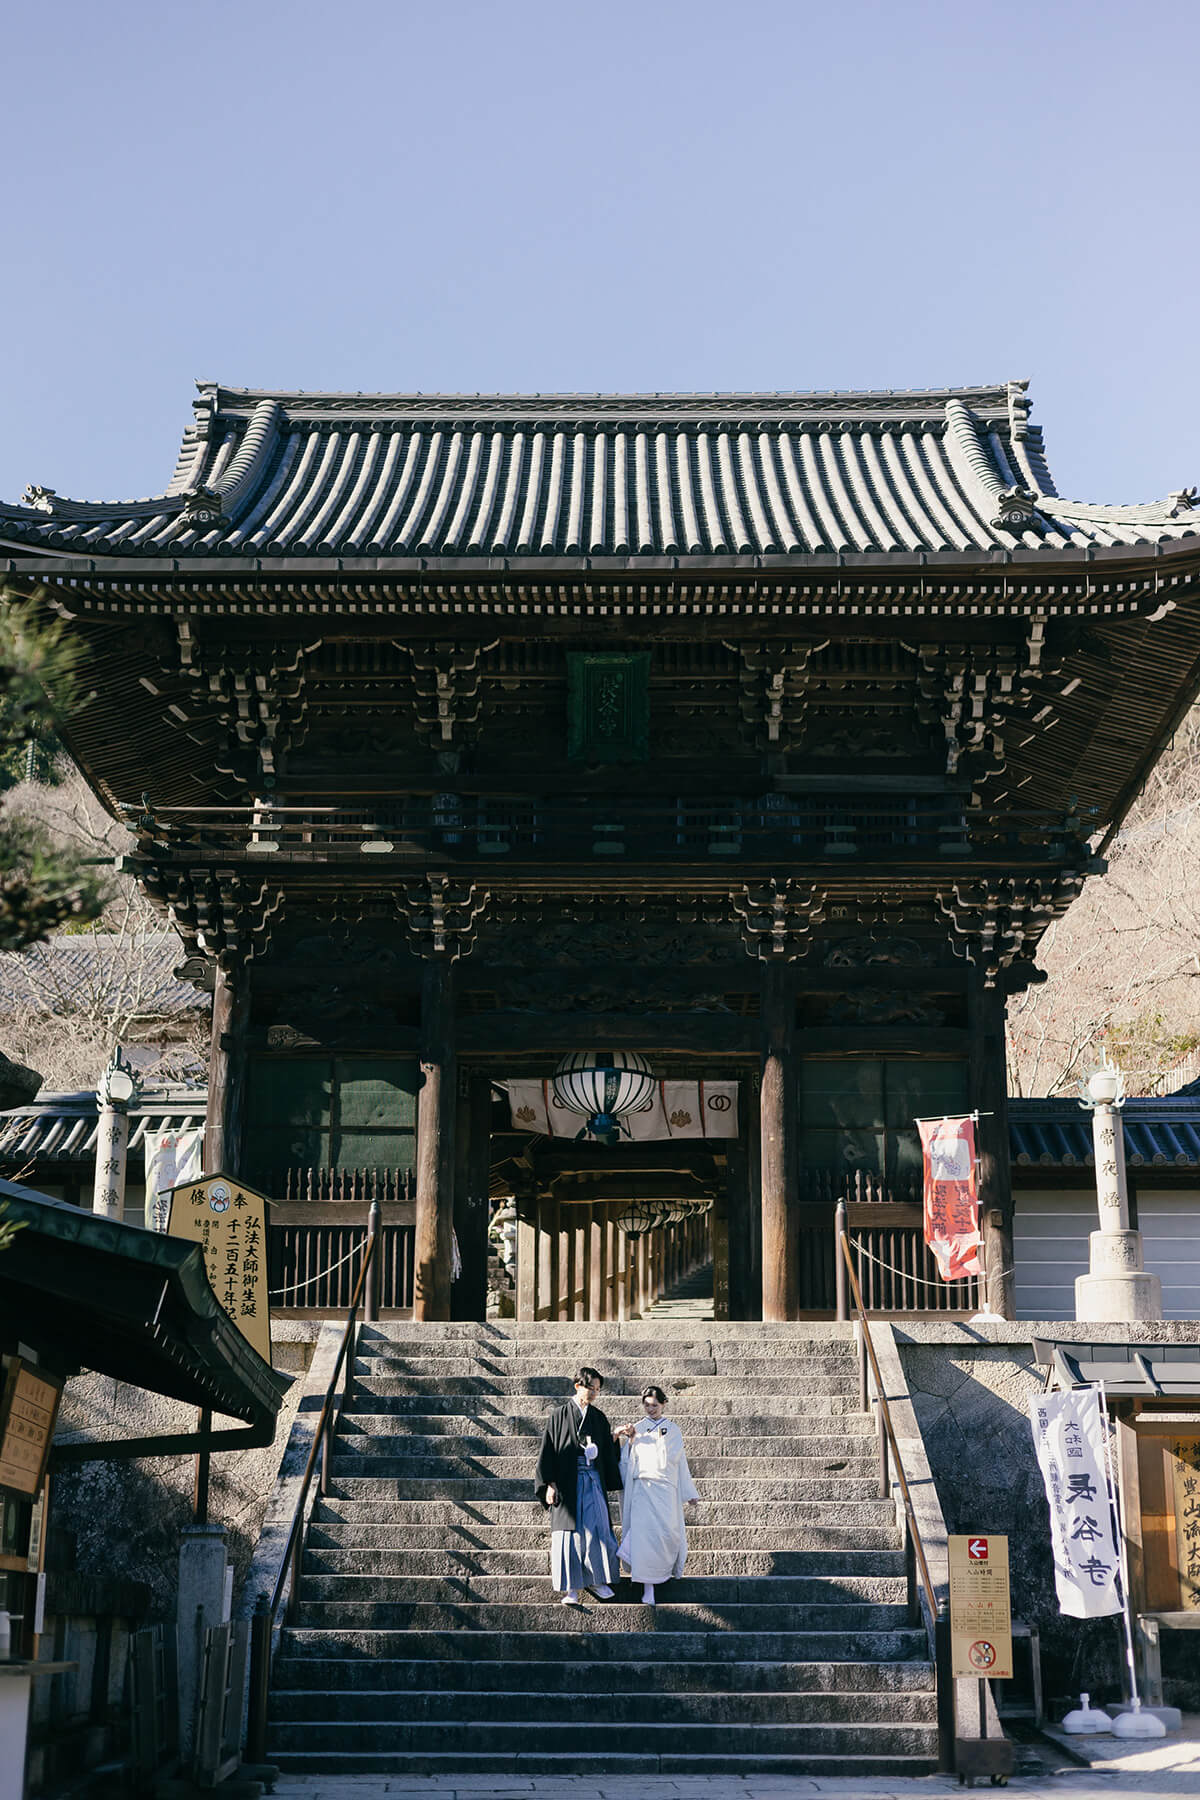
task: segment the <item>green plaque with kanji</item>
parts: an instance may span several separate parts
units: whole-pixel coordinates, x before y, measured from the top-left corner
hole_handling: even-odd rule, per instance
[[[568,655],[568,760],[595,764],[641,762],[648,758],[650,652],[629,653],[576,653]]]

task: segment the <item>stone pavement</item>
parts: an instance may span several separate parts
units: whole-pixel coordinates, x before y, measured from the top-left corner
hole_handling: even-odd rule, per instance
[[[276,1800],[890,1800],[935,1800],[967,1792],[952,1775],[890,1780],[773,1775],[645,1776],[468,1775],[461,1773],[423,1778],[367,1775],[282,1777],[275,1790]],[[1088,1740],[1088,1750],[1096,1759],[1091,1768],[1067,1764],[1051,1745],[1017,1745],[1018,1764],[1041,1760],[1044,1772],[1012,1778],[1006,1791],[1025,1800],[1111,1800],[1115,1796],[1200,1796],[1200,1716],[1185,1717],[1183,1732],[1139,1744],[1110,1739]],[[977,1787],[991,1793],[988,1782]]]

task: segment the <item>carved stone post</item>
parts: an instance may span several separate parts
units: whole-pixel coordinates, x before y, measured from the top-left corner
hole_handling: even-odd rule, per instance
[[[418,1094],[414,1274],[414,1320],[448,1320],[451,1315],[451,1246],[457,1099],[453,963],[430,960],[423,974],[421,998],[420,1089]]]
[[[1100,1229],[1090,1234],[1089,1274],[1075,1278],[1076,1317],[1078,1321],[1109,1322],[1163,1318],[1161,1278],[1144,1270],[1141,1232],[1130,1227],[1123,1135],[1119,1109],[1123,1101],[1118,1070],[1106,1068],[1095,1072],[1088,1085],[1093,1114],[1094,1161]]]
[[[242,1173],[248,1031],[250,1018],[249,962],[227,952],[217,959],[214,982],[209,1070],[209,1093],[204,1157],[206,1172]]]
[[[1014,1317],[1014,1299],[1011,1173],[1007,1097],[1004,996],[995,988],[985,988],[979,971],[972,970],[968,994],[969,1016],[969,1079],[972,1104],[980,1113],[976,1131],[977,1181],[986,1289],[984,1296],[990,1311],[1010,1320]]]
[[[462,1265],[461,1274],[451,1289],[451,1315],[454,1319],[483,1321],[486,1317],[491,1113],[491,1078],[485,1073],[473,1070],[459,1072],[455,1163],[454,1224]]]

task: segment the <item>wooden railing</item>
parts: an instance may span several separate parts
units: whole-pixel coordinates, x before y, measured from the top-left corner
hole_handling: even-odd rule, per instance
[[[922,1194],[915,1182],[889,1184],[868,1170],[837,1178],[827,1170],[807,1171],[800,1223],[801,1290],[815,1296],[808,1304],[815,1308],[837,1309],[836,1316],[845,1319],[844,1301],[837,1299],[839,1207],[843,1225],[849,1230],[865,1307],[874,1314],[971,1314],[981,1306],[983,1285],[981,1276],[946,1283],[940,1276],[935,1258],[924,1241]]]
[[[123,809],[141,848],[194,858],[252,856],[325,863],[359,858],[451,862],[510,856],[514,859],[605,859],[707,861],[710,857],[776,864],[780,858],[901,860],[922,857],[968,858],[979,849],[1058,863],[1086,859],[1088,821],[1077,812],[971,808],[964,796],[893,792],[831,797],[771,792],[643,799],[627,794],[581,804],[558,795],[490,792],[413,792],[383,799],[369,807],[267,804],[191,808],[128,806]]]

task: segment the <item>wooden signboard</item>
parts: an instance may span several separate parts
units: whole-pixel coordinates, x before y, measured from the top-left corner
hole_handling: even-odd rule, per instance
[[[266,1257],[267,1249],[265,1197],[234,1178],[220,1173],[172,1189],[168,1235],[201,1243],[207,1275],[215,1296],[243,1335],[266,1362],[271,1361],[270,1326]]]
[[[1011,1680],[1013,1672],[1008,1544],[1007,1536],[974,1534],[949,1537],[950,1611],[953,1676]]]
[[[1174,1512],[1181,1610],[1200,1609],[1200,1438],[1174,1440],[1170,1447],[1173,1487]]]
[[[42,1489],[63,1385],[57,1378],[15,1356],[11,1360],[0,1404],[0,1491],[23,1500],[33,1500]]]

